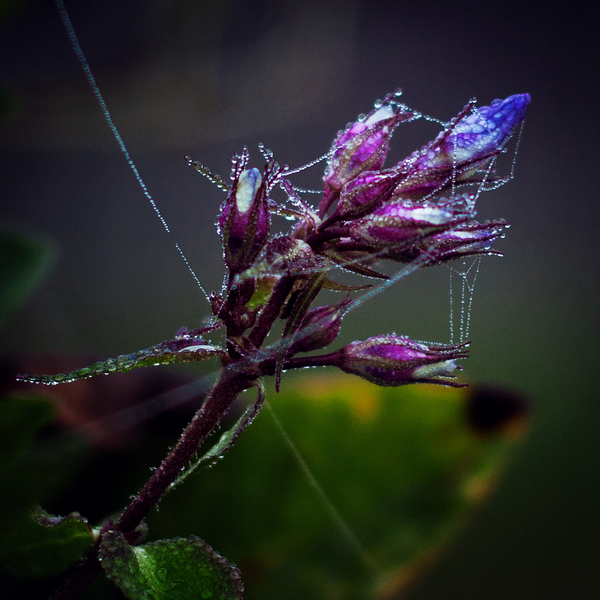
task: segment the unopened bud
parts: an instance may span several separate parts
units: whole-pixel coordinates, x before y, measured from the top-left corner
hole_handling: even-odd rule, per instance
[[[433,383],[457,387],[463,385],[443,378],[452,377],[452,372],[457,369],[456,359],[465,358],[468,354],[462,345],[444,347],[414,342],[407,338],[391,334],[373,337],[365,341],[353,342],[332,355],[337,357],[329,364],[334,364],[345,372],[357,375],[373,383],[383,386],[397,386],[412,383]]]
[[[351,301],[348,297],[336,304],[319,307],[308,312],[303,321],[299,331],[294,335],[294,339],[291,348],[291,355],[300,352],[308,352],[324,348],[330,345],[337,337],[339,333],[343,316],[346,314],[346,310]]]
[[[222,239],[226,264],[232,273],[238,273],[250,267],[266,243],[270,229],[270,213],[268,201],[268,194],[283,172],[275,162],[268,164],[263,178],[258,168],[245,169],[249,157],[246,149],[241,157],[234,157],[234,164],[231,189],[227,198],[222,205],[218,221],[219,233]]]
[[[367,170],[377,170],[382,167],[389,148],[389,142],[394,129],[401,122],[414,116],[401,105],[397,105],[393,99],[395,94],[390,94],[383,103],[375,108],[364,118],[357,120],[340,133],[334,141],[331,154],[324,176],[325,190],[321,213],[322,216],[338,196],[341,189],[345,184]]]
[[[449,203],[427,206],[413,205],[400,200],[386,203],[365,217],[348,223],[348,227],[350,244],[363,245],[374,250],[398,247],[435,233],[442,231],[460,223],[468,217],[463,208],[454,207]]]
[[[501,253],[492,249],[494,241],[503,235],[503,230],[509,225],[502,221],[481,223],[473,222],[456,227],[431,236],[419,243],[393,249],[385,254],[385,258],[405,263],[410,263],[424,254],[428,255],[427,265],[436,264],[470,256],[495,254],[501,256]]]
[[[530,102],[530,94],[517,94],[502,100],[496,100],[489,105],[476,109],[469,104],[454,121],[431,142],[400,163],[396,168],[405,174],[405,178],[399,184],[394,192],[394,197],[398,196],[418,198],[458,183],[478,182],[476,173],[487,168],[490,159],[498,154],[523,120]]]

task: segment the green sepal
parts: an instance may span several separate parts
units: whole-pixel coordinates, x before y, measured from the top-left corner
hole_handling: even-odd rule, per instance
[[[38,507],[30,514],[28,519],[18,523],[4,539],[0,548],[0,558],[4,564],[21,577],[28,578],[48,577],[58,575],[76,562],[90,548],[94,538],[92,530],[85,519],[77,513],[72,513],[64,517],[57,517],[50,515]],[[4,518],[9,518],[7,514]]]
[[[373,287],[372,284],[352,285],[339,283],[327,278],[323,283],[323,288],[333,291],[347,292],[358,291],[362,291]]]
[[[209,344],[201,338],[194,338],[185,335],[166,341],[146,349],[130,354],[108,359],[70,372],[53,375],[39,375],[21,374],[17,376],[17,380],[28,383],[38,383],[52,385],[67,383],[97,375],[105,375],[115,372],[127,372],[140,367],[154,366],[175,363],[201,361],[216,356],[222,356],[226,353],[222,350]]]
[[[234,600],[243,598],[243,586],[239,570],[216,552],[202,540],[195,536],[152,542],[139,546],[131,546],[120,532],[109,531],[103,536],[99,552],[99,559],[106,574],[130,600],[194,600],[203,599]]]
[[[254,309],[262,305],[266,305],[271,295],[273,290],[279,279],[276,275],[266,275],[256,279],[256,289],[253,295],[246,305],[250,309]]]

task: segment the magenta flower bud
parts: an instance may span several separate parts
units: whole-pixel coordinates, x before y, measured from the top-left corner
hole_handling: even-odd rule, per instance
[[[399,123],[412,117],[412,113],[408,112],[405,107],[396,103],[393,98],[400,95],[399,91],[393,94],[388,95],[382,103],[378,103],[374,109],[365,117],[354,122],[338,135],[333,144],[332,151],[324,175],[325,189],[324,198],[321,204],[321,217],[337,197],[342,187],[363,172],[369,170],[377,170],[382,167],[389,148],[389,142],[394,129]]]
[[[248,159],[248,152],[245,148],[241,157],[235,156],[233,160],[232,178],[232,186],[227,198],[221,206],[221,210],[218,220],[219,233],[222,239],[226,264],[232,273],[238,273],[251,266],[267,241],[270,229],[270,215],[268,194],[286,170],[273,161],[268,162],[263,177],[257,168],[245,169]]]
[[[403,263],[408,263],[412,262],[424,254],[429,256],[428,264],[436,264],[470,256],[495,254],[501,256],[501,253],[492,249],[494,241],[503,235],[503,230],[510,225],[502,221],[483,223],[472,222],[429,236],[424,242],[389,250],[384,257]]]
[[[319,307],[312,310],[307,313],[302,322],[300,329],[294,336],[290,351],[292,355],[298,352],[308,352],[324,348],[330,345],[337,337],[339,333],[343,316],[346,314],[347,308],[351,302],[350,298],[345,298],[339,302],[333,305]]]
[[[328,222],[343,220],[350,220],[358,218],[373,210],[391,198],[392,193],[400,176],[397,170],[387,170],[383,171],[367,171],[345,184],[342,190],[335,210]]]
[[[455,206],[448,202],[436,205],[415,205],[402,200],[395,200],[384,204],[367,216],[347,224],[349,244],[360,250],[360,245],[374,250],[397,247],[455,226],[464,221],[472,214],[468,209]],[[339,248],[345,247],[343,242]]]
[[[373,337],[365,341],[353,342],[332,355],[333,360],[328,364],[334,364],[347,373],[354,374],[380,386],[397,386],[412,383],[433,383],[458,387],[463,385],[443,378],[453,377],[452,372],[457,369],[456,360],[468,356],[468,352],[463,349],[465,345],[451,346],[437,346],[414,342],[407,338],[391,334]]]

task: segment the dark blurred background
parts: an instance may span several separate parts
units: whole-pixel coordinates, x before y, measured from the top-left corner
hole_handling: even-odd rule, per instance
[[[516,165],[516,180],[479,200],[480,219],[505,217],[513,226],[498,246],[507,256],[484,259],[477,283],[471,320],[472,357],[465,366],[471,381],[501,384],[527,394],[534,403],[531,431],[496,494],[409,598],[481,599],[596,598],[600,591],[598,494],[600,490],[600,411],[595,350],[599,328],[597,203],[598,123],[594,80],[598,74],[597,40],[591,6],[532,8],[526,4],[414,3],[350,0],[239,1],[73,0],[66,3],[82,46],[113,117],[140,172],[173,232],[168,236],[144,197],[104,121],[51,1],[1,3],[0,82],[4,116],[0,128],[2,227],[43,238],[56,249],[56,266],[36,295],[0,333],[1,353],[92,352],[107,356],[134,351],[172,336],[181,325],[198,326],[209,308],[174,247],[177,240],[207,290],[221,286],[221,251],[213,222],[223,195],[184,163],[187,154],[227,177],[232,154],[248,144],[257,167],[263,164],[255,145],[262,141],[281,161],[297,167],[326,152],[337,130],[400,85],[407,105],[447,121],[474,95],[481,106],[514,93],[528,92],[533,96]],[[415,274],[348,316],[342,334],[344,342],[394,330],[417,339],[448,341],[448,274],[442,270]],[[395,136],[390,160],[399,159],[438,134],[438,125],[421,122],[401,126]],[[318,187],[321,166],[297,177],[296,184]]]

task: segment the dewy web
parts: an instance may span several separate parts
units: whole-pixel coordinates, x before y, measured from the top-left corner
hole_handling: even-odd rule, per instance
[[[481,255],[473,259],[462,262],[462,267],[446,265],[450,272],[449,295],[450,302],[449,321],[449,330],[450,343],[465,342],[468,338],[475,285],[480,267]],[[148,189],[128,151],[107,107],[85,55],[80,45],[69,16],[62,0],[54,0],[71,44],[107,124],[134,175],[135,179],[167,234],[173,234]],[[384,283],[370,290],[352,301],[347,308],[347,313],[355,309],[414,271],[421,265],[416,262],[405,267]],[[513,157],[511,172],[507,177],[488,183],[485,177],[473,197],[473,203],[482,192],[491,190],[502,185],[513,178],[515,161],[520,139],[520,132]],[[195,271],[177,241],[174,241],[175,248],[208,302],[208,295]],[[229,187],[221,177],[212,174],[209,169],[188,159],[189,163],[194,165],[200,173],[206,176],[221,189],[226,191]],[[305,170],[328,158],[328,153],[301,167],[288,170],[289,175]],[[450,124],[413,110],[414,117],[410,120],[422,119],[440,124],[446,127]],[[303,202],[298,194],[320,193],[316,190],[309,190],[293,187],[299,202]],[[266,159],[273,154],[260,143],[258,150]],[[294,211],[292,206],[288,214],[284,213],[281,216],[292,220]],[[453,170],[452,195],[455,189],[456,170]],[[475,98],[468,103],[476,114]],[[493,165],[493,160],[488,167],[488,175]],[[333,269],[343,268],[334,264]],[[374,102],[377,109],[378,102]]]
[[[461,266],[444,265],[449,269],[450,278],[449,295],[450,304],[449,319],[449,330],[450,344],[467,341],[469,333],[475,285],[480,268],[481,255],[472,259],[463,261]],[[107,124],[135,177],[138,184],[164,228],[165,232],[171,235],[171,231],[145,184],[129,153],[108,109],[75,33],[74,29],[62,0],[54,0],[72,46]],[[352,311],[425,264],[428,258],[425,253],[422,257],[407,264],[386,281],[370,289],[351,301],[345,310],[345,314]],[[506,177],[492,179],[488,177],[495,161],[490,161],[487,171],[472,195],[473,204],[482,192],[494,189],[513,178],[515,160],[520,138],[519,132],[510,174]],[[310,194],[312,191],[290,186],[286,190],[291,206],[278,211],[281,216],[293,219],[297,212],[296,208],[305,203],[300,194]],[[221,177],[212,174],[209,169],[189,159],[189,163],[224,191],[230,188]],[[175,247],[207,300],[208,296],[193,268],[177,242]],[[434,122],[448,129],[452,124],[411,110],[412,116],[407,122],[418,119]],[[316,159],[304,166],[294,169],[288,169],[287,176],[307,169],[328,158],[335,148],[331,152]],[[259,152],[267,159],[272,158],[272,153],[259,144]],[[456,169],[452,171],[452,195],[456,186]],[[477,114],[474,98],[466,107]],[[336,269],[344,268],[344,264],[331,266]],[[396,97],[393,102],[404,107]],[[453,157],[453,164],[456,165],[456,151]],[[374,108],[382,105],[378,100]],[[260,351],[256,358],[261,359]],[[286,339],[279,343],[285,345]]]
[[[449,270],[450,330],[450,344],[460,343],[468,341],[475,285],[480,269],[481,255],[465,260],[459,267],[446,265]],[[106,122],[148,202],[163,226],[166,233],[171,235],[171,230],[146,186],[124,143],[108,109],[80,45],[62,0],[54,0],[70,41]],[[158,411],[166,410],[175,404],[200,395],[208,389],[207,378],[168,394],[160,399],[153,399],[150,414],[146,406],[129,408],[105,421],[105,425],[111,430],[117,422],[119,428],[127,428],[142,420],[156,415]],[[348,542],[368,565],[370,569],[377,569],[345,522],[339,514],[294,447],[293,443],[282,429],[282,435],[309,481],[344,534]],[[349,313],[428,262],[426,254],[401,269],[386,281],[370,289],[349,303],[345,311]],[[513,178],[515,160],[519,142],[518,138],[510,174],[506,178],[488,180],[494,161],[490,161],[488,169],[471,198],[474,203],[481,192],[494,189]],[[310,194],[315,192],[289,185],[285,190],[289,197],[291,206],[279,211],[280,216],[294,220],[295,207],[305,203],[300,194]],[[209,169],[190,160],[188,162],[225,192],[229,187],[222,178],[211,173]],[[207,300],[208,296],[199,279],[179,245],[175,242],[176,249]],[[328,158],[327,154],[301,167],[287,170],[287,176],[307,169]],[[451,125],[412,110],[414,117],[408,120],[422,119],[435,122],[447,128]],[[261,145],[258,150],[266,159],[273,155]],[[452,174],[452,196],[456,186],[456,168]],[[469,104],[469,108],[476,112],[473,99]],[[259,361],[262,355],[260,350],[255,358]],[[453,165],[456,166],[456,153],[453,157]],[[290,340],[281,340],[282,347]],[[275,416],[278,428],[283,428]],[[343,264],[334,268],[343,268]]]

